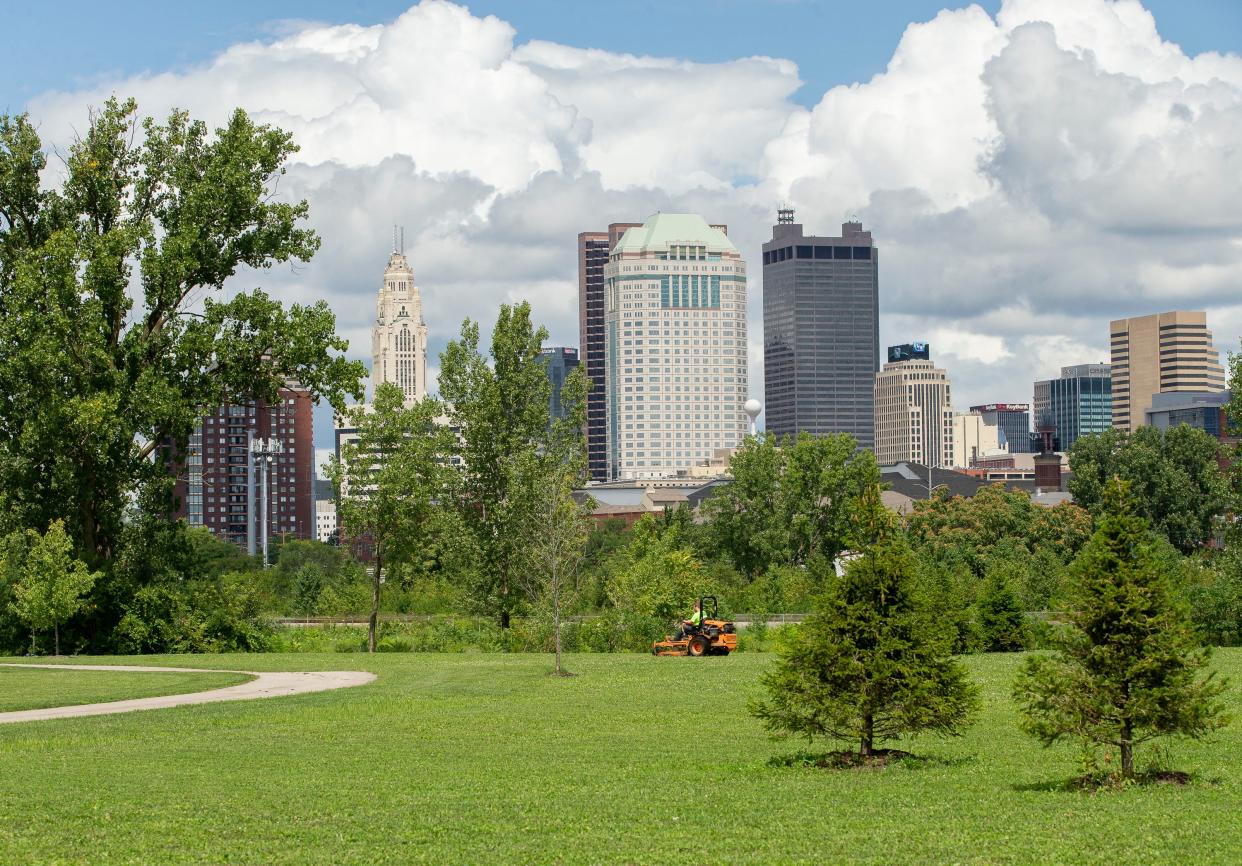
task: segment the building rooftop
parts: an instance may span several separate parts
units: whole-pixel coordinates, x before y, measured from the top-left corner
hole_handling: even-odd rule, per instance
[[[709,225],[702,217],[696,214],[657,213],[647,219],[642,226],[628,229],[614,248],[612,253],[635,252],[657,249],[665,249],[671,244],[692,244],[705,245],[709,250],[737,252],[736,248],[722,231]]]

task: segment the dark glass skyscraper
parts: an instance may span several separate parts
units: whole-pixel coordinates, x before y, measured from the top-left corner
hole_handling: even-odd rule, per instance
[[[633,223],[614,223],[605,231],[581,232],[578,237],[580,360],[591,383],[587,398],[587,428],[586,433],[589,471],[593,481],[609,480],[607,441],[606,366],[604,270],[611,247],[619,241],[626,229],[638,225]]]
[[[551,386],[549,400],[549,424],[567,415],[561,401],[561,394],[566,378],[579,364],[579,354],[577,349],[561,347],[543,348],[538,356],[543,364]]]
[[[843,224],[841,237],[804,236],[802,225],[793,222],[793,211],[782,209],[771,240],[763,245],[763,290],[766,429],[780,437],[806,431],[815,434],[849,432],[862,447],[875,448],[874,403],[875,376],[879,369],[878,309],[878,252],[869,233],[857,221]]]

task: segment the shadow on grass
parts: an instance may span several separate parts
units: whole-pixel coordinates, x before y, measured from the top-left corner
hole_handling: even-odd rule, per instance
[[[960,767],[975,763],[975,756],[962,756],[949,758],[933,755],[917,755],[900,749],[876,749],[870,757],[864,757],[856,751],[841,750],[826,752],[812,752],[801,750],[788,754],[774,756],[767,761],[768,766],[773,768],[804,767],[841,770],[854,769],[866,769],[879,770],[894,766],[904,769],[917,769],[930,766],[947,767]]]
[[[1162,785],[1187,786],[1199,779],[1185,772],[1160,769],[1152,769],[1137,774],[1128,780],[1117,773],[1093,773],[1065,779],[1012,785],[1012,789],[1019,792],[1043,792],[1092,793],[1122,790],[1135,787],[1150,787]],[[1216,780],[1208,780],[1207,784],[1216,784]]]

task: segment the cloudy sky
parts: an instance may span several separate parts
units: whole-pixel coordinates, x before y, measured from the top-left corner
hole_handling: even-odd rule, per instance
[[[432,0],[407,8],[379,0],[353,3],[206,4],[179,19],[158,4],[135,3],[135,26],[83,6],[79,29],[112,50],[78,51],[73,34],[55,48],[72,59],[62,66],[33,57],[50,51],[38,10],[18,13],[0,49],[31,53],[33,74],[0,92],[0,109],[30,111],[48,142],[64,144],[108,94],[134,95],[144,111],[161,116],[176,106],[218,123],[236,106],[293,132],[302,148],[279,193],[308,200],[323,249],[311,264],[239,277],[238,288],[260,285],[286,300],[328,300],[357,357],[366,357],[373,301],[395,223],[403,225],[436,355],[467,315],[491,324],[498,303],[528,298],[556,344],[577,345],[575,239],[579,231],[681,209],[724,223],[752,266],[750,310],[751,392],[762,397],[760,250],[779,202],[790,202],[809,232],[833,235],[848,215],[860,217],[881,248],[881,341],[927,340],[952,377],[957,404],[1031,400],[1032,380],[1055,375],[1061,365],[1106,360],[1108,319],[1175,308],[1206,309],[1220,348],[1237,349],[1242,317],[1242,4],[1075,0],[1012,0],[944,10],[925,2],[875,4],[796,2],[489,3],[463,6]],[[331,445],[330,417],[316,415],[316,444]]]

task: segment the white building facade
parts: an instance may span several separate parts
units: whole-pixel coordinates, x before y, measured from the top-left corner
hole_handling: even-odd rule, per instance
[[[372,382],[374,386],[387,382],[395,383],[403,390],[407,406],[426,396],[427,328],[424,322],[420,293],[414,281],[414,275],[403,252],[394,250],[389,259],[377,299],[376,319],[372,332]]]
[[[1002,435],[999,426],[994,423],[988,423],[988,419],[981,413],[973,411],[966,413],[958,413],[953,416],[953,459],[951,465],[955,468],[970,468],[975,460],[982,457],[1008,453],[1008,447],[1001,444]]]
[[[881,465],[910,462],[937,467],[948,467],[954,465],[954,413],[951,405],[950,382],[945,370],[937,368],[930,360],[912,359],[888,364],[876,376],[875,395],[875,414],[876,458]]]
[[[747,418],[742,408],[747,396],[746,264],[722,226],[711,226],[698,215],[660,213],[626,232],[611,251],[604,271],[608,469],[610,478],[619,480],[668,478],[686,474],[718,450],[736,448],[747,434]]]
[[[328,543],[336,533],[337,527],[337,515],[336,506],[334,500],[320,500],[315,501],[315,528],[317,541]]]

